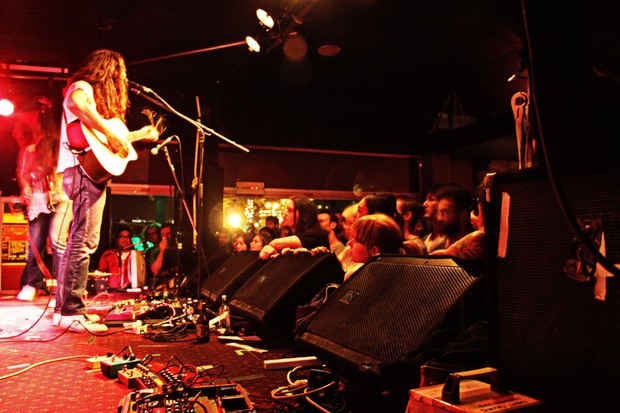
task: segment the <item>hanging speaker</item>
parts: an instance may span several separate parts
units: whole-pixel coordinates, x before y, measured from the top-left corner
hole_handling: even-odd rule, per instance
[[[595,243],[600,244],[604,233],[607,260],[615,265],[620,264],[620,171],[602,171],[558,177],[556,186],[564,195],[566,203],[560,203],[546,173],[531,171],[515,174],[499,174],[493,178],[490,207],[485,220],[488,238],[498,240],[489,273],[493,301],[492,320],[492,360],[505,387],[545,401],[556,411],[618,411],[617,386],[620,381],[620,286],[618,277],[593,277],[593,270],[597,267],[595,258],[574,235],[563,208],[573,216],[578,227],[582,227]]]
[[[292,336],[297,306],[306,304],[328,283],[342,283],[344,272],[334,253],[319,253],[315,255],[308,253],[294,253],[290,252],[276,257],[270,260],[263,266],[234,294],[230,304],[232,314],[241,316],[268,332],[281,336]]]
[[[242,251],[234,254],[220,265],[208,277],[202,285],[201,293],[203,297],[209,300],[213,303],[218,303],[222,295],[226,295],[230,299],[249,278],[260,268],[267,262],[258,258],[259,251]]]
[[[295,338],[296,343],[301,347],[309,350],[333,369],[350,379],[382,383],[380,367],[385,364],[395,362],[402,356],[418,349],[431,333],[437,329],[443,321],[447,311],[458,304],[463,294],[478,280],[450,258],[428,258],[404,256],[378,255],[362,267],[332,294]]]

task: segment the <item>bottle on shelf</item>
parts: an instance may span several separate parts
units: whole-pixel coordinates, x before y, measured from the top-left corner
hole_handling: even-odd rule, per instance
[[[197,343],[208,343],[210,340],[209,319],[207,313],[207,306],[205,301],[201,302],[199,315],[196,320],[196,339]]]
[[[227,296],[222,294],[221,299],[221,304],[218,310],[218,316],[220,317],[219,324],[219,328],[224,330],[227,333],[231,331],[230,313],[230,309],[227,303]]]

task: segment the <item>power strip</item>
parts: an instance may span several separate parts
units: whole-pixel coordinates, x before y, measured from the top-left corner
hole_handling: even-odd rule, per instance
[[[268,360],[264,360],[264,370],[274,370],[278,369],[291,368],[301,366],[301,367],[310,366],[322,366],[323,363],[313,356],[307,356],[303,357],[299,357],[287,358]]]

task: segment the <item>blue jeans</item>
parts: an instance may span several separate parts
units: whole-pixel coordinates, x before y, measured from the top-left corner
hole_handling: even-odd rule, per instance
[[[38,253],[42,261],[46,250],[47,238],[52,214],[41,213],[34,219],[28,222],[28,242],[26,263],[20,279],[20,288],[28,285],[37,289],[42,289],[44,285],[43,281],[44,277],[37,260],[35,251]]]
[[[66,316],[84,314],[85,308],[83,297],[87,285],[90,259],[91,254],[96,251],[100,237],[102,218],[106,200],[105,183],[97,184],[88,177],[78,165],[65,170],[63,178],[63,189],[73,203],[73,216],[67,246],[59,265],[57,281],[56,306],[54,311]]]
[[[38,253],[42,260],[43,259],[47,244],[48,236],[52,251],[53,259],[52,278],[57,275],[60,260],[65,251],[72,214],[71,210],[69,209],[70,201],[64,200],[55,204],[55,212],[47,214],[43,213],[39,214],[36,218],[30,221],[28,231],[29,235],[26,265],[20,279],[20,288],[26,285],[39,289],[43,289],[43,274],[38,264],[35,249]]]

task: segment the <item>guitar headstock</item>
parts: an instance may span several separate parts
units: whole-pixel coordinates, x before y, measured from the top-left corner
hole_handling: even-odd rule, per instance
[[[151,124],[156,130],[157,132],[156,136],[152,137],[146,140],[157,140],[160,135],[165,131],[166,127],[164,124],[164,117],[161,115],[159,115],[154,111],[148,108],[145,108],[140,112],[148,117]]]

